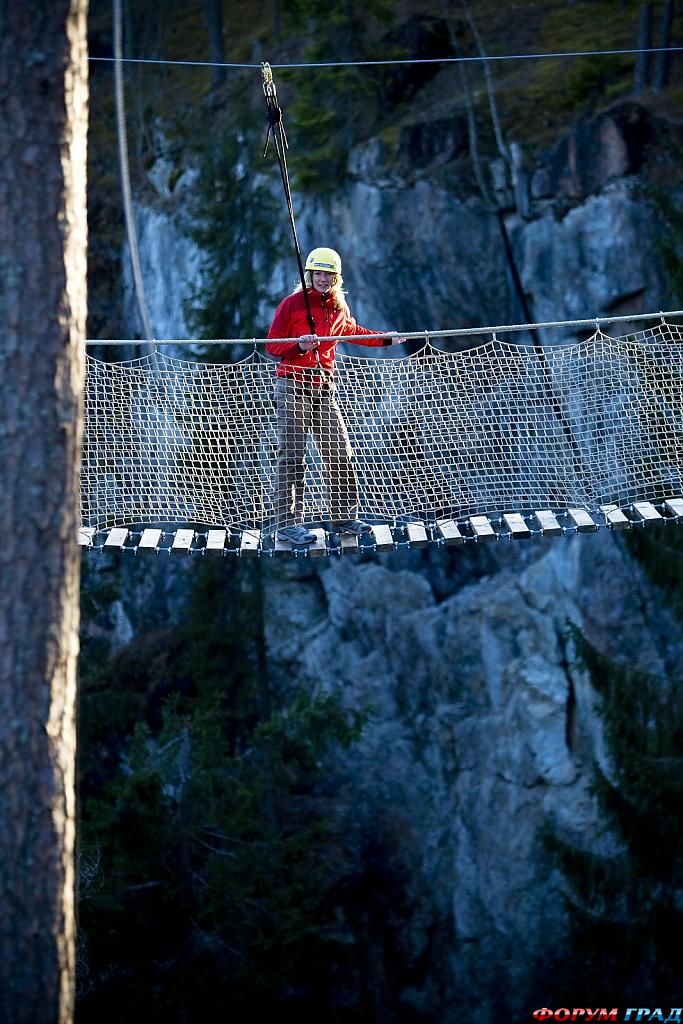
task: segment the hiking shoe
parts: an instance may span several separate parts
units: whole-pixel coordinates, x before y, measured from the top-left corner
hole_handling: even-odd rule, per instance
[[[316,542],[316,536],[303,525],[296,525],[280,528],[277,533],[277,539],[286,541],[296,546],[306,546]]]
[[[370,533],[372,529],[370,525],[358,519],[343,521],[335,524],[336,530],[341,534],[349,534],[359,537],[365,534]]]

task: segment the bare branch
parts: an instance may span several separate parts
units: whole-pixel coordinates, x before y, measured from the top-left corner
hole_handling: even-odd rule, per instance
[[[465,66],[461,61],[458,66],[467,118],[468,140],[471,163],[476,182],[482,197],[487,206],[493,207],[494,204],[485,182],[479,153],[477,128],[473,100]],[[446,0],[442,0],[443,17],[446,22],[453,51],[456,56],[462,55],[452,17],[447,5]]]
[[[499,119],[492,74],[489,62],[484,60],[483,65],[486,82],[489,105],[494,132],[498,149],[507,166],[511,166],[511,158],[509,150],[504,140]],[[480,55],[485,58],[485,54],[481,38],[477,26],[465,0],[461,0],[462,9],[477,46]]]

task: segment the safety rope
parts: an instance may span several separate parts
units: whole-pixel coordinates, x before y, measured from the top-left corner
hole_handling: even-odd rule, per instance
[[[136,298],[144,335],[149,342],[153,341],[153,333],[144,291],[134,215],[132,205],[125,118],[124,95],[122,73],[122,57],[121,0],[114,0],[113,18],[115,62],[114,69],[117,130],[121,181],[123,201]]]
[[[285,151],[288,146],[284,127],[282,110],[279,105],[275,86],[270,65],[265,61],[262,66],[263,86],[268,119],[268,126],[264,150],[264,158],[267,152],[269,140],[273,138],[286,200],[295,251],[309,326],[312,334],[316,333],[306,286],[304,270],[296,227]]]
[[[628,48],[580,51],[550,51],[544,52],[426,58],[404,58],[352,61],[285,63],[270,65],[278,69],[299,70],[313,70],[321,68],[334,68],[388,66],[429,64],[474,63],[494,61],[541,60],[555,58],[593,57],[663,53],[678,53],[683,51],[683,46]],[[262,68],[263,64],[219,62],[192,60],[177,60],[153,58],[124,58],[125,63],[132,63],[153,65],[213,68],[253,69]],[[102,56],[89,56],[91,62],[113,62],[116,58]]]
[[[660,319],[664,322],[677,318],[683,318],[683,310],[670,310],[650,313],[583,319],[488,326],[409,332],[402,331],[401,335],[408,340],[416,340],[429,341],[433,339],[475,336],[486,336],[501,333],[530,333],[534,330],[572,328],[590,328],[598,330],[603,326],[621,323],[628,324]],[[273,340],[292,340],[290,339],[245,338],[211,339],[186,339],[155,339],[155,345],[192,346],[199,344],[203,347],[214,345],[253,345],[264,344]],[[132,344],[131,339],[88,339],[84,344],[95,346],[123,346]],[[364,338],[363,334],[362,335],[331,336],[325,340],[352,342],[354,338]]]

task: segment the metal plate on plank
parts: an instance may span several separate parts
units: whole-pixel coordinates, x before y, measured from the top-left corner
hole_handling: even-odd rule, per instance
[[[173,554],[186,553],[190,551],[195,535],[194,530],[183,528],[176,531],[170,550]]]
[[[577,530],[577,532],[593,532],[598,530],[598,525],[589,514],[587,510],[579,508],[568,508],[567,511],[568,516]]]
[[[128,535],[128,528],[112,528],[109,532],[109,534],[104,543],[104,549],[121,549],[123,546]]]
[[[607,524],[610,528],[615,530],[630,529],[631,522],[621,509],[616,504],[608,504],[606,505],[601,505],[600,509],[604,516]]]
[[[80,527],[78,531],[78,546],[87,547],[91,546],[96,532],[96,528],[90,527]]]
[[[497,536],[493,527],[487,516],[471,516],[469,520],[472,530],[477,541],[488,542],[496,540]]]
[[[654,505],[649,502],[637,502],[632,505],[632,508],[637,518],[643,521],[659,521],[663,518],[654,506]]]
[[[465,540],[460,531],[457,524],[452,520],[441,520],[437,522],[436,531],[438,536],[445,541],[446,546],[450,546],[464,544]]]
[[[313,557],[328,555],[326,531],[322,528],[311,529],[311,531],[316,537],[316,541],[308,546],[308,552]]]
[[[359,549],[359,540],[358,536],[347,534],[340,534],[341,548],[341,553],[345,554],[357,552]]]
[[[563,529],[553,512],[549,510],[538,510],[534,512],[534,516],[538,523],[544,536],[553,537],[563,535]]]
[[[407,523],[406,526],[410,546],[416,548],[423,548],[428,546],[429,542],[426,530],[423,524],[419,523]]]
[[[376,551],[393,551],[395,547],[393,535],[391,529],[388,525],[373,525],[372,530],[372,535],[374,536]]]
[[[147,552],[156,550],[162,535],[162,529],[150,528],[148,529],[144,529],[138,545],[138,551]]]
[[[514,539],[529,539],[531,536],[531,531],[523,516],[519,513],[503,513],[503,519]]]
[[[683,499],[669,499],[664,502],[664,506],[669,513],[679,518],[683,518]]]
[[[240,542],[240,555],[244,555],[248,556],[258,554],[261,536],[261,532],[257,529],[251,530],[244,530],[241,535]]]
[[[209,530],[206,542],[206,554],[214,556],[222,556],[224,553],[225,542],[227,530]]]

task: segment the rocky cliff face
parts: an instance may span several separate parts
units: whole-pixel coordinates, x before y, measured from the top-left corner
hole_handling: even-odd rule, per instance
[[[302,250],[318,244],[334,244],[343,254],[345,285],[353,312],[361,322],[410,332],[526,322],[505,251],[499,222],[504,222],[530,315],[539,322],[647,312],[659,308],[664,288],[656,239],[661,229],[643,190],[643,170],[653,164],[661,178],[670,170],[671,158],[663,145],[674,129],[653,120],[641,108],[629,105],[577,126],[551,150],[536,157],[533,166],[507,172],[496,159],[487,165],[497,205],[493,205],[462,185],[466,163],[463,157],[442,165],[439,148],[428,166],[408,174],[411,149],[387,152],[377,139],[350,152],[348,180],[329,197],[294,197]],[[141,209],[141,248],[156,338],[187,336],[183,305],[197,279],[199,258],[194,246],[183,240],[179,223],[170,212]],[[274,262],[270,252],[258,264],[270,265],[274,304],[296,278],[296,264],[289,252]],[[150,172],[168,211],[170,194],[163,181],[163,166]],[[546,341],[585,336],[585,332],[547,333]],[[187,195],[187,185],[174,191],[181,200]],[[449,134],[442,130],[442,145],[448,149]],[[137,315],[128,300],[133,330]],[[265,327],[273,310],[263,309]]]
[[[604,532],[555,540],[532,540],[462,548],[326,559],[267,560],[263,563],[267,671],[273,687],[294,694],[299,686],[341,694],[346,705],[370,712],[360,743],[330,764],[326,808],[332,807],[367,891],[362,899],[379,916],[366,949],[369,982],[380,993],[385,985],[408,1016],[386,1014],[386,1020],[422,1019],[454,1024],[528,1019],[533,1010],[548,1003],[548,978],[566,953],[571,887],[546,846],[547,835],[596,857],[608,873],[623,851],[603,817],[591,789],[596,762],[609,774],[597,694],[576,659],[568,628],[572,622],[605,654],[664,676],[683,637],[617,536]],[[121,653],[151,615],[171,623],[182,608],[181,592],[193,565],[160,559],[122,564],[120,596],[112,603],[107,637]]]
[[[603,652],[651,667],[663,664],[680,634],[656,606],[656,597],[615,537],[605,532],[569,539],[397,553],[359,562],[356,556],[319,563],[308,560],[266,565],[267,655],[271,677],[287,688],[294,682],[343,692],[346,702],[374,710],[360,746],[335,769],[339,813],[361,850],[370,838],[402,869],[409,908],[396,939],[406,978],[402,999],[419,1011],[442,1005],[444,1023],[526,1018],[536,1008],[550,949],[561,951],[567,923],[563,881],[542,842],[547,830],[610,861],[617,843],[603,824],[590,790],[592,765],[605,760],[596,694],[574,660],[566,625],[574,622]],[[350,156],[351,180],[329,199],[299,201],[301,245],[333,244],[343,253],[350,303],[360,322],[405,331],[524,321],[503,248],[498,216],[477,197],[465,197],[425,173],[409,182],[388,173],[378,142]],[[623,114],[582,126],[526,175],[524,208],[509,206],[504,216],[531,314],[541,321],[658,310],[663,292],[656,247],[657,225],[638,178],[655,128]],[[177,296],[184,274],[169,281],[168,244],[156,245],[156,226],[141,237],[148,274],[160,284],[149,296]],[[166,298],[152,315],[175,338],[183,335],[183,323],[169,324]],[[274,284],[291,277],[282,264],[274,269]]]
[[[577,667],[566,627],[573,622],[606,654],[660,667],[668,627],[644,579],[610,534],[534,543],[492,554],[486,575],[439,601],[425,566],[400,564],[402,555],[378,557],[371,565],[337,559],[307,580],[295,566],[267,586],[268,654],[274,676],[303,679],[325,689],[341,689],[350,705],[374,709],[360,746],[339,770],[340,813],[348,818],[350,829],[367,835],[410,865],[409,889],[417,917],[406,924],[406,967],[429,955],[430,936],[437,923],[449,922],[449,985],[455,1002],[444,1021],[493,1020],[503,1010],[522,1019],[540,996],[549,935],[555,952],[561,950],[566,926],[565,881],[555,869],[542,840],[548,831],[567,843],[609,860],[619,851],[590,794],[593,764],[605,762],[597,698],[584,672]],[[427,1010],[439,979],[428,970],[413,998]],[[478,563],[478,551],[461,556]]]

